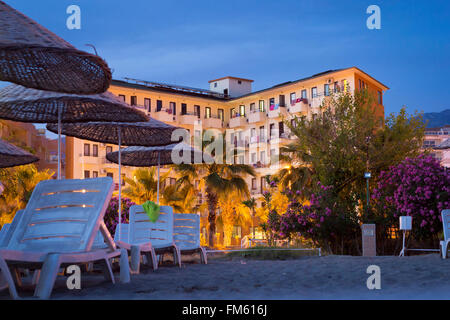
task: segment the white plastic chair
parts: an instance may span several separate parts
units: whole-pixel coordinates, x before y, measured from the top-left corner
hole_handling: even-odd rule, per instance
[[[161,206],[158,220],[154,223],[150,222],[148,217],[141,205],[132,205],[129,210],[129,220],[128,233],[126,227],[122,229],[120,241],[115,236],[116,244],[120,247],[126,249],[130,252],[131,260],[131,271],[139,274],[140,268],[141,255],[145,256],[148,264],[152,264],[153,270],[157,270],[158,266],[156,255],[162,255],[168,252],[173,253],[174,263],[181,266],[180,252],[174,241],[173,234],[173,209],[169,206]]]
[[[181,255],[186,254],[190,254],[199,253],[200,257],[201,263],[207,264],[207,259],[206,250],[200,246],[200,216],[197,214],[174,214],[174,239],[175,243],[179,249]]]
[[[446,260],[447,255],[448,245],[450,241],[450,209],[446,209],[441,212],[442,221],[443,225],[444,240],[440,242],[440,247],[441,257]]]
[[[117,249],[104,223],[103,218],[114,188],[112,178],[101,178],[78,180],[49,180],[40,182],[35,188],[29,201],[15,227],[10,226],[0,251],[0,268],[7,283],[12,297],[19,298],[8,265],[13,269],[37,264],[41,266],[40,276],[35,289],[34,295],[40,298],[46,299],[50,297],[59,269],[72,264],[82,264],[97,261],[102,262],[105,278],[115,283],[109,259],[120,256],[121,273],[120,277],[122,282],[129,282],[129,265],[126,251]],[[93,249],[93,241],[100,230],[108,246],[105,248]]]

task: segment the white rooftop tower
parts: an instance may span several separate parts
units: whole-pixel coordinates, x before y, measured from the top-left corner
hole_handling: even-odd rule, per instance
[[[252,92],[252,84],[253,80],[246,79],[229,76],[209,81],[210,85],[210,91],[221,93],[229,96],[230,97],[237,97],[242,96],[248,94]]]

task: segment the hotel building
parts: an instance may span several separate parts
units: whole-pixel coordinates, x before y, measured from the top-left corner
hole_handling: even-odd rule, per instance
[[[265,186],[264,176],[275,173],[279,167],[271,165],[270,161],[279,151],[279,147],[290,142],[292,137],[284,121],[289,121],[298,116],[310,117],[319,111],[323,100],[333,92],[345,92],[365,88],[377,99],[378,106],[377,112],[384,117],[383,93],[389,88],[357,67],[350,68],[326,71],[299,80],[286,82],[258,91],[252,91],[253,80],[229,76],[209,81],[209,90],[125,78],[125,80],[113,80],[109,90],[127,103],[147,113],[149,116],[172,125],[188,129],[191,136],[200,135],[202,130],[213,129],[227,134],[227,143],[234,143],[242,152],[239,160],[254,166],[257,173],[257,177],[248,177],[248,185],[253,197],[259,198]],[[118,146],[66,137],[66,177],[71,179],[106,176],[112,176],[118,188],[118,165],[106,161],[105,153],[118,150]],[[123,167],[122,174],[130,177],[135,168]],[[174,176],[165,183],[176,183]]]
[[[450,125],[445,125],[447,126],[432,128],[427,128],[425,131],[425,135],[423,145],[424,150],[428,149],[433,157],[440,161],[441,165],[445,167],[450,167]]]
[[[45,128],[37,129],[32,123],[25,123],[6,120],[0,120],[0,138],[9,142],[23,149],[36,155],[40,160],[35,163],[38,170],[43,170],[48,169],[54,173],[54,177],[56,178],[57,166],[57,152],[58,148],[56,139],[49,139],[45,137]],[[64,156],[63,154],[62,167],[64,171]]]

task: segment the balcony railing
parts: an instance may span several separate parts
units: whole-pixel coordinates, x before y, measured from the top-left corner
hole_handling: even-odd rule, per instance
[[[229,122],[229,127],[233,128],[234,127],[241,127],[246,125],[247,123],[247,118],[244,116],[234,116],[236,117],[232,117]]]

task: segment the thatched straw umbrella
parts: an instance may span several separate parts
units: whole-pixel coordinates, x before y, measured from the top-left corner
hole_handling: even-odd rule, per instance
[[[104,143],[118,144],[119,148],[118,162],[119,166],[119,235],[121,230],[121,189],[122,185],[121,180],[121,148],[122,144],[127,145],[150,146],[158,146],[167,145],[174,142],[172,139],[172,133],[179,128],[172,126],[160,121],[151,118],[146,122],[131,123],[109,122],[97,122],[75,123],[65,123],[62,127],[62,133],[68,136]],[[56,124],[48,124],[46,128],[54,133],[57,129]]]
[[[68,93],[85,94],[92,94],[105,92],[109,87],[111,80],[111,72],[105,61],[97,56],[77,49],[67,42],[31,19],[0,0],[0,81],[8,81],[31,88]]]
[[[211,163],[215,160],[210,155],[206,154],[199,150],[192,147],[185,143],[178,143],[165,146],[148,147],[132,146],[124,149],[120,152],[112,152],[107,154],[106,157],[110,162],[118,163],[120,155],[121,157],[121,163],[127,166],[144,167],[157,166],[157,202],[159,205],[159,191],[160,169],[160,165],[180,164],[184,163],[184,158],[188,158],[188,163],[202,163],[204,162]]]
[[[0,168],[4,168],[18,166],[33,163],[39,161],[39,158],[31,154],[20,148],[5,141],[0,139]]]
[[[11,85],[0,90],[0,119],[5,119],[15,121],[37,123],[58,123],[58,127],[61,128],[61,123],[83,122],[94,121],[106,121],[129,122],[147,121],[148,117],[142,112],[124,103],[111,93],[107,92],[101,94],[87,95],[66,94],[62,93],[38,90],[27,88],[17,85]],[[55,130],[58,134],[58,180],[61,176],[60,149],[60,144],[61,134],[60,130]]]

